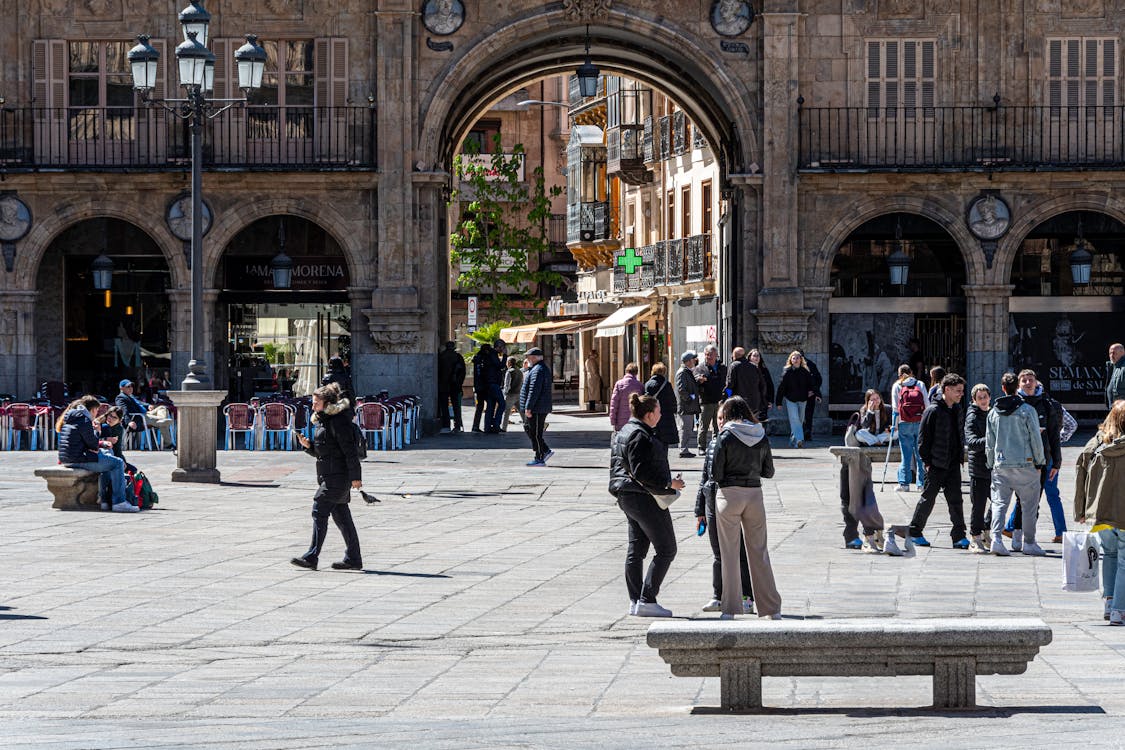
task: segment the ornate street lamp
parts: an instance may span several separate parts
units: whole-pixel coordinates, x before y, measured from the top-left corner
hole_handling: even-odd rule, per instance
[[[91,265],[94,288],[99,291],[111,290],[112,286],[112,278],[114,267],[114,262],[103,253],[98,255]]]
[[[590,55],[590,45],[589,28],[587,25],[585,39],[585,58],[583,63],[577,68],[576,73],[579,84],[580,93],[583,98],[589,98],[597,95],[599,73],[599,69],[592,63]]]
[[[293,261],[285,252],[285,238],[284,221],[282,217],[279,229],[279,249],[277,254],[272,258],[270,267],[273,280],[274,289],[289,289],[291,285],[291,280]]]
[[[1077,286],[1088,286],[1091,281],[1093,255],[1090,251],[1091,247],[1083,237],[1082,220],[1079,216],[1076,238],[1068,258],[1073,284]]]
[[[908,282],[911,260],[903,250],[901,219],[896,220],[895,239],[893,245],[893,252],[888,256],[887,261],[890,277],[890,283],[895,286],[905,287]]]
[[[211,15],[203,6],[202,0],[194,0],[179,13],[179,21],[182,26],[185,41],[193,38],[198,40],[205,47],[209,42],[208,31]]]

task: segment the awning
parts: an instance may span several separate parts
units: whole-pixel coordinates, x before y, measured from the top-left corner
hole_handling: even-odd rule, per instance
[[[500,339],[508,343],[533,343],[538,336],[570,334],[591,329],[600,324],[600,320],[594,319],[584,320],[558,320],[508,327],[500,330]]]
[[[595,338],[624,336],[626,326],[637,318],[650,310],[650,305],[641,305],[621,308],[597,324]]]

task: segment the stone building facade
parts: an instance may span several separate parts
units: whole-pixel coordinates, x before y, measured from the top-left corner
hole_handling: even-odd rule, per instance
[[[722,343],[756,344],[777,357],[798,346],[823,366],[839,408],[853,408],[854,391],[880,382],[903,339],[916,335],[975,380],[993,383],[1008,365],[1042,361],[1079,404],[1100,365],[1081,330],[1121,315],[1122,144],[1119,137],[1122,0],[909,0],[776,0],[679,4],[642,0],[460,2],[291,0],[254,3],[231,0],[216,8],[214,38],[228,46],[244,30],[278,42],[291,95],[251,125],[232,114],[213,143],[203,189],[214,216],[206,242],[207,312],[213,328],[222,328],[222,258],[259,219],[289,217],[320,251],[340,254],[347,269],[346,288],[331,290],[351,311],[352,361],[359,388],[432,392],[433,353],[448,333],[449,287],[446,197],[453,155],[473,123],[505,93],[546,76],[571,73],[589,52],[598,67],[657,87],[680,105],[711,146],[718,166],[724,231],[719,250],[726,273],[718,321]],[[61,236],[89,220],[112,219],[144,234],[136,253],[164,259],[174,381],[186,356],[188,268],[164,216],[187,182],[175,127],[154,128],[139,109],[125,129],[97,110],[132,105],[108,96],[118,70],[105,47],[92,74],[90,56],[67,54],[69,42],[126,40],[144,30],[169,51],[179,39],[173,3],[148,4],[3,0],[0,10],[15,22],[0,30],[5,118],[0,125],[0,189],[29,208],[30,230],[5,251],[11,270],[0,271],[0,390],[22,395],[52,376],[39,329],[53,325],[38,309],[60,303],[39,268]],[[1095,284],[1072,287],[1068,265],[1074,245],[1093,245]],[[894,289],[884,280],[886,257],[905,251],[914,281]],[[92,246],[129,233],[115,222],[79,237]],[[213,331],[212,364],[227,334]],[[121,151],[106,150],[105,141],[128,141]],[[171,92],[175,67],[163,70]]]

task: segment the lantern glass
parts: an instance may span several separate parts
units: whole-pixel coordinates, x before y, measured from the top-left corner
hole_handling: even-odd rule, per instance
[[[271,261],[271,272],[273,279],[273,285],[275,289],[289,289],[291,285],[291,280],[293,263],[291,258],[281,250]]]
[[[205,63],[204,72],[203,91],[208,92],[213,92],[214,88],[215,66],[215,60],[210,60]]]
[[[180,85],[187,87],[202,87],[205,79],[205,69],[208,61],[214,62],[214,55],[193,36],[176,47],[175,53],[179,65]]]
[[[1075,286],[1086,286],[1090,284],[1091,280],[1092,264],[1093,256],[1081,245],[1069,256],[1069,263],[1072,277],[1072,281]]]
[[[202,0],[194,0],[180,12],[179,19],[182,26],[185,41],[191,38],[191,34],[205,47],[208,42],[208,29],[211,17],[204,7]]]
[[[596,96],[598,92],[598,87],[599,69],[591,63],[590,59],[587,57],[584,63],[577,68],[576,74],[579,84],[580,93],[583,98],[588,98]]]
[[[91,270],[93,278],[94,288],[99,291],[110,290],[112,286],[112,278],[114,266],[113,261],[102,252],[93,262],[91,266]]]
[[[908,282],[910,263],[910,258],[900,249],[896,249],[887,259],[890,278],[890,283],[895,286],[905,286]]]
[[[257,44],[257,37],[253,35],[246,35],[247,42],[235,52],[235,58],[238,74],[239,88],[245,91],[256,90],[261,87],[267,56],[264,49]]]
[[[134,88],[141,91],[149,91],[155,88],[158,68],[159,52],[149,44],[149,37],[143,35],[138,38],[138,44],[129,51],[128,55],[133,81]]]

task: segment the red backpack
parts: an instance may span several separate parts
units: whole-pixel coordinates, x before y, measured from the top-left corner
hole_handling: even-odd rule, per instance
[[[900,422],[913,423],[920,422],[926,405],[925,398],[920,384],[916,380],[913,386],[904,386],[900,389],[899,398],[899,418]]]

